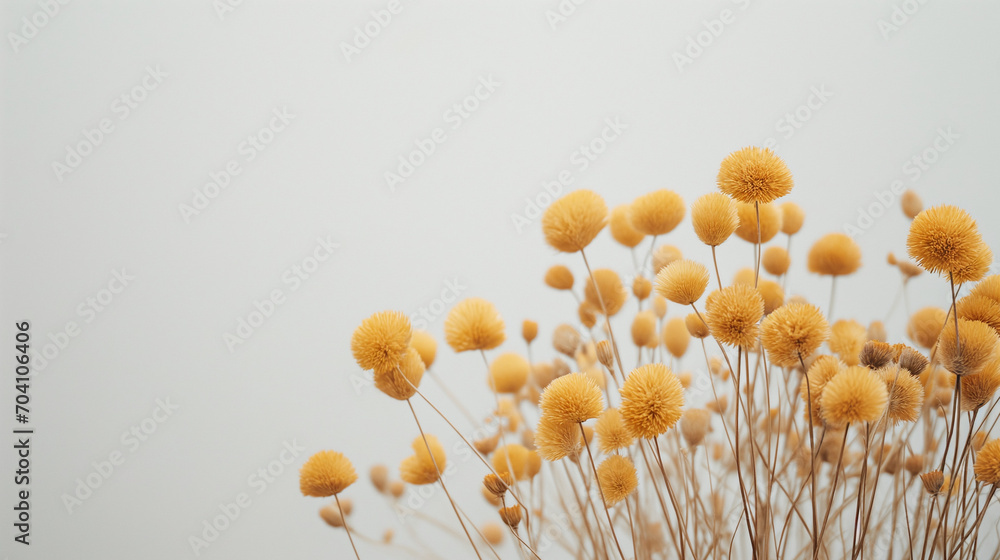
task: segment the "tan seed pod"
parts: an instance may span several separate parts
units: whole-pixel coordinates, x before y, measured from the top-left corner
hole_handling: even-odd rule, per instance
[[[592,191],[581,189],[569,193],[551,204],[545,211],[542,217],[542,229],[546,242],[558,251],[569,253],[580,251],[587,247],[604,227],[608,218],[608,209],[603,199]]]
[[[516,505],[509,507],[504,507],[499,509],[499,514],[502,521],[510,527],[516,529],[520,524],[522,517],[522,509],[520,505]]]
[[[767,272],[775,276],[781,276],[785,274],[789,268],[790,264],[790,258],[785,248],[778,246],[771,246],[764,251],[761,258],[761,264]]]
[[[752,243],[757,243],[759,238],[760,245],[769,242],[780,231],[782,224],[782,212],[772,204],[760,204],[758,208],[751,204],[737,202],[737,208],[740,224],[735,233],[739,237],[745,241]],[[758,233],[757,216],[759,210],[760,226]]]
[[[919,375],[927,369],[928,359],[915,349],[908,347],[903,347],[900,352],[897,361],[901,367],[909,371],[911,375]]]
[[[986,443],[988,436],[987,432],[979,431],[974,434],[972,441],[971,446],[974,452],[978,453]]]
[[[690,313],[684,318],[685,325],[689,334],[698,339],[703,339],[710,335],[708,325],[695,313]]]
[[[877,369],[886,365],[894,359],[895,355],[894,349],[888,343],[869,340],[863,346],[859,356],[859,360],[860,364],[873,369]]]
[[[579,332],[574,328],[567,324],[559,324],[553,332],[553,347],[559,352],[569,357],[574,357],[577,349],[582,341]]]
[[[722,244],[735,232],[739,225],[739,217],[735,203],[730,197],[720,193],[709,193],[698,198],[691,207],[692,224],[695,232],[702,243],[714,247]]]
[[[402,480],[392,481],[389,485],[389,492],[393,498],[398,499],[404,494],[405,490],[405,484]]]
[[[514,484],[513,479],[508,472],[499,473],[499,475],[491,473],[484,476],[483,483],[484,487],[496,497],[501,498],[506,494],[508,488]]]
[[[493,468],[496,473],[505,480],[509,477],[519,480],[523,480],[527,478],[527,464],[529,451],[522,445],[518,443],[508,443],[507,445],[499,448],[493,453],[492,462]]]
[[[586,283],[584,292],[586,301],[605,314],[610,317],[615,315],[620,311],[626,300],[628,295],[617,273],[609,269],[595,269],[593,273],[593,278],[588,278]]]
[[[938,356],[942,365],[954,374],[961,376],[977,373],[986,365],[1000,341],[996,332],[987,324],[982,322],[963,319],[958,319],[957,335],[953,324],[949,323],[941,332],[938,345]]]
[[[587,301],[582,301],[578,307],[578,317],[581,323],[585,328],[590,329],[594,327],[597,323],[597,315],[601,310]]]
[[[924,466],[924,456],[920,454],[908,456],[904,463],[904,468],[913,476],[915,476],[923,470]]]
[[[552,365],[554,369],[555,373],[555,378],[561,377],[570,373],[570,369],[566,362],[561,359],[557,357],[552,360]]]
[[[540,389],[544,389],[550,382],[556,378],[556,371],[552,364],[547,362],[540,362],[533,365],[531,374],[534,384]]]
[[[550,287],[557,290],[571,290],[574,284],[574,277],[569,268],[563,265],[552,265],[546,272],[544,279],[545,283]]]
[[[631,204],[629,214],[632,226],[638,231],[646,235],[663,235],[673,230],[683,219],[686,209],[683,199],[675,192],[665,189],[661,189],[636,198]]]
[[[490,545],[497,546],[501,545],[504,540],[505,532],[500,525],[491,522],[487,522],[480,527],[480,531],[483,535],[483,536]]]
[[[344,516],[347,512],[342,513],[335,502],[326,506],[325,506],[319,510],[320,517],[330,526],[335,528],[344,527]],[[341,505],[349,501],[347,498],[341,500]]]
[[[782,213],[782,232],[790,236],[796,234],[801,228],[804,222],[804,212],[802,208],[793,202],[785,202],[780,205],[780,209]]]
[[[491,492],[484,486],[481,489],[481,493],[486,501],[491,505],[495,507],[502,506],[503,502],[500,498],[496,496]]]
[[[638,276],[633,280],[632,289],[633,295],[640,301],[644,300],[651,294],[652,288],[652,284],[649,280],[642,276]]]
[[[708,410],[702,409],[687,409],[682,415],[680,422],[680,431],[687,444],[692,447],[699,445],[711,429],[711,414]]]
[[[684,319],[678,318],[669,319],[663,329],[663,341],[668,350],[675,358],[679,359],[683,357],[686,352],[690,339],[690,335],[685,324]]]
[[[866,328],[856,321],[847,319],[837,321],[832,325],[828,345],[831,351],[837,354],[844,363],[850,366],[859,364],[860,353],[866,341]]]
[[[817,274],[829,276],[839,276],[853,274],[861,265],[861,251],[859,246],[850,236],[837,232],[825,235],[815,242],[808,254],[807,264],[809,271]]]
[[[382,539],[382,544],[391,544],[394,537],[394,531],[391,529],[386,529],[383,534]]]
[[[886,342],[888,337],[886,329],[884,325],[881,321],[875,320],[869,324],[866,335],[867,340],[874,341]]]
[[[478,452],[483,455],[487,455],[493,452],[496,448],[500,439],[500,433],[496,432],[493,436],[481,438],[473,441],[473,446],[476,450]]]
[[[629,205],[619,205],[611,211],[609,223],[609,228],[612,236],[617,242],[626,247],[633,248],[640,244],[645,236],[644,234],[633,227],[630,216],[630,210]]]
[[[665,267],[676,261],[683,259],[683,254],[679,248],[671,245],[661,245],[653,252],[653,270],[654,276],[660,272]]]
[[[917,193],[911,189],[907,189],[901,196],[901,205],[903,212],[909,219],[913,220],[923,209],[923,202]]]
[[[720,415],[724,414],[728,407],[728,395],[724,394],[718,396],[718,398],[709,400],[706,404],[706,408],[712,412]]]
[[[378,492],[383,493],[387,492],[389,483],[389,473],[388,468],[384,465],[379,464],[372,467],[369,472],[370,481],[377,490]]]
[[[652,299],[653,303],[653,310],[655,315],[656,313],[657,318],[662,319],[666,315],[667,309],[667,300],[661,296],[655,294]]]
[[[416,330],[412,332],[411,347],[415,349],[419,354],[424,364],[425,368],[430,368],[434,361],[436,356],[437,344],[434,338],[428,332],[421,330]]]
[[[643,347],[647,345],[651,339],[656,339],[656,319],[652,311],[647,310],[637,313],[633,320],[631,328],[631,334],[633,342],[636,346]]]
[[[680,381],[681,385],[684,389],[688,389],[690,387],[692,380],[692,376],[691,372],[687,371],[683,371],[677,374],[677,379]]]
[[[607,368],[612,369],[614,362],[613,349],[609,340],[602,340],[597,343],[596,347],[596,351],[599,362]]]
[[[932,495],[936,495],[940,493],[944,484],[945,480],[944,474],[939,470],[925,472],[919,476],[927,493]]]
[[[525,341],[529,344],[537,337],[538,331],[538,326],[537,322],[530,320],[524,320],[522,324],[522,336]]]
[[[722,162],[717,178],[717,183],[720,191],[739,201],[746,203],[768,203],[790,193],[794,185],[791,173],[783,161],[771,149],[751,146],[740,149],[728,155]]]

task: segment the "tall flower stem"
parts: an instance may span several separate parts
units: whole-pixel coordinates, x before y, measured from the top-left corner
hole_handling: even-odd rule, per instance
[[[346,513],[345,513],[337,494],[334,494],[334,497],[346,531],[353,550],[357,559],[360,560],[360,556],[355,545],[351,531],[348,525]]]
[[[578,423],[584,445],[587,451],[589,461],[592,467],[595,482],[598,488],[604,509],[611,531],[613,537],[620,556],[624,560],[626,560],[617,536],[613,521],[612,521],[601,483],[597,472],[596,467],[582,423]]]

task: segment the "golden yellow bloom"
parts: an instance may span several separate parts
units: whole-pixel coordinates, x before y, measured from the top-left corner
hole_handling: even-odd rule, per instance
[[[506,531],[498,524],[491,522],[487,522],[480,527],[480,531],[483,535],[487,542],[495,547],[501,545],[503,542]]]
[[[705,338],[710,335],[708,325],[695,313],[690,313],[685,318],[685,325],[690,335],[696,338],[701,339]]]
[[[860,360],[860,353],[867,339],[867,329],[855,320],[837,320],[832,326],[828,344],[831,351],[835,353],[849,366],[857,365]]]
[[[620,390],[622,401],[619,409],[626,427],[633,436],[643,438],[653,438],[665,432],[674,426],[681,416],[684,403],[683,387],[678,379],[669,368],[662,364],[655,363],[641,366],[630,373]]]
[[[975,282],[985,277],[989,271],[993,263],[993,255],[988,245],[981,242],[968,262],[956,267],[951,271],[955,284],[962,284],[968,282]]]
[[[505,495],[509,487],[513,485],[513,479],[509,472],[505,471],[499,474],[490,473],[484,476],[483,483],[484,487],[492,494],[497,497],[501,497]]]
[[[654,276],[660,272],[665,267],[678,260],[682,260],[683,256],[682,252],[678,247],[671,245],[661,245],[654,250],[653,257],[653,268]]]
[[[571,290],[574,284],[574,277],[569,268],[563,265],[552,265],[546,272],[544,279],[546,285],[554,289],[561,290]]]
[[[790,193],[794,184],[792,176],[784,162],[770,148],[747,147],[732,153],[723,160],[718,174],[717,181],[719,189],[736,200],[746,203],[768,203]]]
[[[668,350],[674,357],[678,359],[682,358],[686,351],[690,340],[690,335],[687,330],[686,324],[684,319],[675,317],[669,320],[664,327],[663,332],[663,341]]]
[[[543,414],[538,423],[535,435],[535,444],[538,452],[544,460],[555,461],[568,456],[575,456],[582,448],[582,441],[580,429],[578,424],[557,421],[551,417]]]
[[[875,371],[885,384],[888,394],[888,400],[886,415],[890,422],[914,422],[919,418],[924,400],[924,393],[923,388],[918,379],[896,365],[891,365]]]
[[[619,205],[612,210],[610,217],[609,226],[610,232],[615,241],[628,248],[635,248],[644,238],[644,234],[633,227],[629,213],[629,205]]]
[[[425,442],[421,436],[414,439],[411,446],[415,454],[403,460],[400,466],[400,472],[402,480],[409,484],[420,485],[435,483],[439,478],[440,472],[444,472],[446,465],[446,457],[444,449],[435,436],[427,433]],[[433,458],[427,449],[429,445]]]
[[[957,313],[959,318],[986,323],[995,331],[1000,332],[1000,303],[982,295],[969,295],[957,301]]]
[[[956,333],[953,322],[949,321],[942,330],[939,339],[938,356],[942,365],[951,372],[959,376],[977,373],[987,362],[997,347],[998,339],[997,333],[988,325],[979,321],[972,321],[964,319],[958,319],[958,342],[956,346]]]
[[[599,416],[595,424],[595,431],[597,435],[601,451],[607,454],[609,454],[617,450],[627,448],[631,446],[634,440],[633,436],[627,430],[620,413],[617,408],[608,408]]]
[[[572,373],[555,380],[546,387],[542,395],[539,406],[543,414],[550,417],[560,423],[580,423],[599,416],[603,410],[603,401],[601,391],[595,382],[583,373]]]
[[[822,419],[820,402],[825,385],[845,367],[841,361],[834,356],[824,355],[815,359],[809,367],[807,376],[803,377],[800,386],[800,397],[803,402],[810,402],[811,397],[811,411],[814,426]],[[804,417],[808,423],[810,409],[808,407]]]
[[[767,272],[775,276],[781,276],[786,273],[790,265],[790,258],[785,248],[778,246],[771,246],[762,253],[761,264]]]
[[[582,325],[588,329],[589,329],[595,326],[597,322],[597,314],[601,313],[601,309],[585,300],[578,305],[578,317]]]
[[[658,294],[653,296],[652,300],[653,306],[653,310],[656,315],[661,320],[665,315],[667,311],[667,300]]]
[[[673,302],[683,305],[689,305],[697,301],[704,292],[709,282],[709,274],[707,268],[703,265],[694,261],[682,260],[675,261],[661,270],[656,277],[656,290],[658,294]]]
[[[341,453],[334,451],[320,451],[311,456],[303,465],[300,470],[300,490],[304,496],[321,497],[328,497],[340,493],[357,480],[357,475],[349,459]]]
[[[866,335],[869,341],[870,340],[885,342],[887,341],[887,331],[882,321],[874,320],[869,324]]]
[[[760,235],[759,240],[761,244],[769,242],[780,231],[782,223],[782,215],[780,210],[772,204],[760,204],[758,208],[751,204],[737,202],[737,211],[740,222],[735,234],[745,241],[756,244],[758,240],[757,217],[758,209],[760,218]]]
[[[608,209],[603,199],[593,191],[582,189],[570,193],[552,203],[545,211],[542,218],[542,229],[547,243],[558,251],[570,253],[582,250],[589,245],[605,225],[608,218]]]
[[[499,476],[512,476],[518,480],[524,480],[528,478],[527,465],[529,450],[522,445],[517,443],[511,443],[499,448],[494,453],[492,459],[493,468]]]
[[[437,343],[431,334],[423,330],[415,330],[412,334],[410,346],[418,352],[424,364],[425,368],[429,368],[433,363],[436,357]]]
[[[825,235],[815,242],[808,254],[808,271],[821,275],[838,276],[853,274],[861,265],[861,250],[857,243],[850,237],[840,232]]]
[[[988,298],[1000,304],[1000,275],[991,275],[978,282],[975,287],[971,290],[970,295],[975,296],[980,296]]]
[[[715,247],[722,244],[734,233],[739,226],[740,220],[735,202],[728,196],[721,193],[709,193],[698,198],[691,207],[692,225],[697,236],[704,244]]]
[[[636,469],[630,458],[620,455],[609,455],[597,468],[597,476],[607,507],[611,507],[625,499],[638,487],[638,481]]]
[[[995,439],[986,443],[978,453],[974,465],[974,471],[977,481],[987,484],[1000,484],[1000,440]]]
[[[633,279],[632,291],[638,300],[643,301],[649,296],[652,290],[652,283],[646,278],[642,276],[636,276],[634,280]]]
[[[764,306],[763,301],[758,291],[749,286],[738,284],[715,291],[708,298],[706,303],[707,321],[711,334],[722,344],[737,346],[752,347],[758,335],[758,323],[763,316]]]
[[[761,327],[761,341],[772,364],[782,367],[792,367],[799,365],[800,357],[804,360],[820,347],[830,334],[827,322],[818,308],[810,304],[795,304],[780,306],[764,320]]]
[[[884,382],[867,368],[860,366],[849,366],[831,379],[823,388],[820,400],[822,418],[831,426],[842,426],[847,423],[872,422],[880,418],[886,410],[888,399],[888,393]]]
[[[755,283],[755,278],[756,274],[753,268],[745,267],[740,269],[733,275],[732,285],[742,284],[748,286],[753,287]]]
[[[768,315],[780,307],[784,304],[784,292],[780,284],[770,280],[760,279],[757,287],[758,291],[761,296],[764,303],[764,314]]]
[[[520,505],[513,506],[499,508],[499,514],[503,522],[510,527],[516,529],[519,525],[522,518],[522,509]]]
[[[954,272],[968,267],[980,258],[983,243],[975,221],[968,213],[958,207],[947,205],[941,205],[921,211],[912,221],[907,238],[908,255],[923,268],[933,273],[945,273]],[[975,281],[979,278],[968,278],[964,281]]]
[[[804,222],[804,212],[802,208],[793,202],[788,201],[781,204],[780,209],[782,213],[782,232],[790,236],[796,234],[801,228]]]
[[[711,428],[711,413],[705,409],[690,409],[683,412],[680,422],[680,431],[686,442],[690,446],[696,446],[702,442]]]
[[[409,318],[399,311],[382,311],[374,314],[367,318],[355,330],[352,336],[351,343],[352,354],[359,366],[366,370],[387,370],[395,368],[402,358],[410,343],[411,335],[411,328]]]
[[[375,387],[385,394],[397,400],[406,400],[413,396],[418,388],[425,370],[424,363],[419,353],[412,347],[405,352],[403,360],[394,368],[386,371],[376,370],[373,377]]]
[[[945,475],[939,470],[925,472],[919,476],[927,493],[932,495],[936,495],[940,493],[945,483]]]
[[[907,189],[903,194],[901,198],[901,206],[904,214],[911,220],[915,218],[923,209],[923,204],[921,199],[917,193],[910,189]]]
[[[935,307],[924,307],[913,314],[910,318],[906,328],[907,336],[917,344],[918,346],[929,349],[934,346],[945,322],[946,314],[945,310]]]
[[[661,189],[636,198],[631,204],[629,214],[632,225],[637,231],[647,235],[661,235],[671,232],[682,220],[686,211],[683,199],[675,192],[665,189]]]
[[[989,362],[977,373],[963,376],[961,391],[961,411],[969,412],[979,409],[992,400],[1000,386],[1000,353],[994,353]]]
[[[586,301],[602,312],[606,309],[608,317],[613,316],[620,311],[628,296],[619,276],[616,272],[610,269],[594,269],[592,278],[588,278],[585,287],[584,293]]]
[[[637,313],[633,320],[631,328],[631,334],[633,342],[636,346],[645,347],[650,341],[656,337],[656,318],[652,311],[646,310]]]
[[[530,366],[527,360],[518,354],[508,352],[500,355],[494,359],[489,368],[491,388],[498,393],[517,393],[527,381],[530,370]]]
[[[537,337],[538,331],[538,325],[536,321],[526,319],[522,323],[522,338],[529,344]]]
[[[489,350],[497,347],[505,341],[505,325],[497,310],[491,302],[478,298],[467,298],[459,303],[450,310],[445,320],[444,327],[446,341],[455,352],[460,352],[472,350]]]

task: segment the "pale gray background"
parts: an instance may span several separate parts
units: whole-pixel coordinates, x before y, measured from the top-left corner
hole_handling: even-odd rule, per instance
[[[614,206],[655,188],[673,188],[689,202],[712,189],[720,160],[732,150],[774,137],[797,182],[791,197],[807,211],[806,227],[793,244],[792,292],[806,292],[825,307],[829,284],[805,272],[803,256],[814,238],[853,222],[896,179],[917,190],[928,204],[951,202],[971,210],[994,249],[1000,233],[996,221],[1000,7],[987,2],[929,2],[886,39],[878,26],[892,17],[894,2],[585,2],[554,30],[545,17],[559,2],[400,2],[404,10],[349,64],[340,49],[386,2],[245,2],[220,18],[211,2],[73,2],[16,51],[7,42],[2,51],[2,202],[0,206],[2,297],[2,425],[12,429],[13,322],[28,319],[37,344],[75,320],[82,331],[32,382],[33,464],[32,547],[12,545],[13,453],[5,435],[2,456],[2,552],[12,558],[193,558],[188,541],[222,504],[247,491],[254,502],[201,556],[207,558],[348,558],[346,535],[324,526],[315,513],[325,501],[300,497],[296,472],[310,452],[330,448],[345,452],[362,472],[377,461],[397,468],[415,432],[406,407],[367,387],[355,392],[349,339],[354,326],[375,310],[398,309],[411,313],[434,302],[449,279],[458,278],[467,296],[493,300],[509,325],[507,349],[520,350],[520,320],[539,319],[543,352],[553,326],[575,311],[569,296],[548,290],[540,280],[547,265],[562,261],[581,271],[579,260],[556,254],[544,244],[536,219],[519,234],[511,221],[562,169],[572,170],[575,187],[596,189]],[[867,321],[885,316],[899,279],[884,262],[887,251],[905,254],[906,221],[895,202],[860,238],[866,265],[861,275],[841,281],[837,314]],[[281,273],[309,254],[320,236],[340,242],[340,248],[246,343],[229,353],[222,336],[274,288],[286,289]],[[286,107],[295,119],[201,214],[185,224],[177,208],[238,153],[240,141],[266,124],[275,107]],[[479,411],[491,403],[478,355],[455,355],[441,345],[437,370]],[[373,537],[396,522],[364,479],[345,494],[355,499],[354,525]],[[382,175],[438,126],[448,138],[404,184],[391,193]],[[116,128],[76,170],[58,181],[51,165],[105,116]],[[114,450],[123,450],[127,461],[70,515],[60,499]],[[726,8],[736,17],[691,65],[679,71],[671,56]],[[122,445],[119,435],[151,414],[159,397],[181,406],[134,454]],[[586,171],[575,168],[570,156],[616,116],[629,127]],[[121,266],[136,278],[93,322],[84,325],[76,306],[98,293]],[[501,85],[457,131],[444,121],[444,112],[490,75]],[[259,496],[246,480],[294,440],[306,450]],[[469,461],[453,479],[466,508],[481,521],[495,516],[477,495],[482,469]],[[124,121],[111,104],[141,81],[149,65],[169,74]],[[949,126],[959,139],[916,181],[903,167]],[[806,102],[814,85],[833,94],[790,139],[777,121]],[[630,269],[630,257],[604,233],[592,247],[594,265]],[[946,285],[925,275],[912,284],[911,306],[945,303]],[[4,1],[2,31],[17,34],[41,4]],[[726,277],[750,262],[751,245],[735,240],[721,249]],[[709,257],[685,222],[665,240],[705,263]],[[457,440],[421,406],[426,425],[449,445]],[[443,497],[436,494],[424,511],[453,522]],[[362,544],[363,558],[391,558],[397,553]],[[460,540],[440,540],[453,558],[469,554]],[[426,393],[468,427],[429,382]],[[890,336],[903,337],[898,311]],[[429,328],[441,336],[443,314]]]

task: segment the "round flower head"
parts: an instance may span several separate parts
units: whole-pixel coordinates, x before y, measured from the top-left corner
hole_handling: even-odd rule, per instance
[[[715,247],[722,244],[734,233],[739,226],[740,220],[735,202],[729,197],[721,193],[708,193],[700,197],[694,202],[691,209],[692,225],[697,236],[704,244]]]
[[[737,208],[740,224],[735,233],[739,237],[747,242],[756,244],[758,240],[757,213],[759,209],[760,224],[759,240],[761,244],[769,242],[781,230],[782,216],[780,210],[770,204],[760,204],[758,208],[751,204],[739,202]]]
[[[661,320],[665,315],[667,311],[667,300],[659,295],[657,294],[652,297],[652,304],[653,310],[656,315]]]
[[[528,476],[527,466],[529,450],[522,445],[515,443],[511,443],[496,450],[493,455],[492,460],[493,468],[499,476],[513,477],[518,480],[525,480]]]
[[[988,245],[984,243],[980,243],[973,256],[968,262],[961,266],[956,267],[951,271],[953,279],[956,284],[960,284],[979,281],[987,275],[993,263],[993,255]]]
[[[304,496],[321,497],[328,497],[340,493],[357,480],[357,475],[350,461],[341,453],[334,451],[320,451],[309,458],[300,469],[300,490]]]
[[[811,402],[812,406],[807,408],[805,418],[808,423],[810,409],[812,414],[812,421],[814,425],[818,424],[821,418],[821,398],[826,385],[845,367],[838,359],[829,355],[823,355],[814,360],[808,370],[808,375],[803,377],[800,387],[800,398],[805,402]]]
[[[597,385],[590,377],[583,373],[573,373],[554,380],[547,386],[542,394],[539,406],[543,414],[561,423],[581,423],[589,419],[598,417],[603,410],[603,403],[601,391]]]
[[[678,260],[682,260],[683,256],[682,252],[678,247],[671,245],[662,245],[657,247],[653,254],[653,265],[654,275],[659,273],[665,267]]]
[[[656,337],[656,318],[652,311],[646,310],[636,314],[631,327],[631,332],[633,343],[638,347],[645,347],[650,341]]]
[[[603,199],[591,190],[577,190],[566,195],[552,203],[546,210],[542,218],[542,229],[547,243],[558,251],[570,253],[580,251],[590,244],[605,225],[608,217],[608,209]]]
[[[861,324],[853,320],[838,320],[832,326],[828,344],[831,351],[835,353],[849,366],[857,365],[860,361],[860,353],[867,339],[867,329]]]
[[[402,361],[394,368],[386,371],[376,370],[373,377],[375,387],[387,395],[398,400],[407,400],[415,394],[425,371],[424,363],[418,351],[411,347],[407,350]]]
[[[984,444],[976,456],[974,467],[974,471],[977,481],[987,484],[1000,484],[1000,440],[994,439]]]
[[[710,333],[707,324],[695,313],[690,313],[685,318],[685,325],[690,335],[698,339],[705,339]]]
[[[425,368],[430,368],[435,359],[436,355],[437,343],[431,334],[423,330],[415,330],[412,335],[410,346],[418,352],[424,364]]]
[[[578,317],[581,323],[588,329],[592,328],[597,323],[597,314],[601,312],[601,310],[587,301],[582,301],[578,307]]]
[[[711,333],[720,343],[733,346],[753,347],[759,331],[758,323],[763,316],[764,304],[759,292],[750,286],[738,284],[715,291],[708,298],[706,303],[707,321]]]
[[[491,388],[498,393],[517,393],[525,384],[529,376],[530,366],[526,359],[515,353],[508,352],[502,354],[495,358],[489,368]]]
[[[988,298],[1000,304],[1000,275],[991,275],[978,282],[975,287],[971,290],[970,295],[975,296],[980,296]]]
[[[574,328],[567,324],[559,324],[553,332],[553,347],[561,353],[570,357],[574,356],[581,343],[581,338],[579,332]]]
[[[600,449],[603,453],[609,454],[620,449],[624,449],[630,447],[634,441],[633,437],[626,428],[621,415],[617,408],[608,408],[599,416],[595,424],[595,431],[598,437]]]
[[[425,443],[423,437],[418,437],[412,442],[411,446],[415,454],[403,460],[400,466],[400,472],[402,480],[407,483],[417,485],[431,484],[437,481],[440,477],[439,473],[444,471],[446,466],[446,457],[444,449],[435,436],[427,434]],[[433,458],[427,449],[429,445]]]
[[[661,270],[656,277],[656,292],[660,295],[673,302],[682,305],[690,305],[697,301],[703,294],[710,280],[707,268],[703,265],[694,261],[682,260],[675,261]]]
[[[632,371],[626,379],[620,391],[622,401],[619,409],[626,427],[633,436],[647,439],[656,437],[674,426],[681,416],[684,403],[683,387],[677,377],[664,364],[655,363],[644,365]]]
[[[705,409],[690,409],[683,412],[680,422],[680,427],[681,433],[688,445],[692,447],[701,443],[704,439],[711,428],[711,413]]]
[[[330,527],[338,528],[344,526],[344,516],[350,513],[351,503],[349,499],[345,498],[340,500],[340,506],[344,509],[343,513],[337,503],[329,504],[320,509],[320,516]]]
[[[519,505],[508,507],[503,507],[499,509],[499,515],[504,523],[513,529],[517,528],[522,518],[522,507]]]
[[[595,269],[593,273],[593,279],[588,278],[584,292],[585,300],[602,312],[606,309],[608,317],[613,316],[620,311],[626,300],[628,295],[617,273],[609,269]],[[594,281],[596,279],[596,289]]]
[[[636,276],[634,280],[633,279],[632,291],[638,300],[643,301],[652,293],[652,284],[649,280],[642,276]]]
[[[941,205],[921,211],[912,221],[907,238],[908,255],[926,270],[933,273],[950,273],[966,268],[980,258],[982,242],[975,220],[966,212],[958,207],[947,205]]]
[[[609,223],[609,228],[612,236],[617,242],[626,247],[633,248],[637,246],[644,238],[644,234],[633,227],[629,213],[629,205],[619,205],[612,210]]]
[[[802,208],[791,201],[782,203],[779,207],[782,213],[782,232],[790,236],[796,234],[802,227],[804,220],[804,212]]]
[[[895,349],[887,343],[869,339],[864,345],[859,356],[859,364],[874,369],[882,368],[894,360],[896,356]]]
[[[745,267],[740,269],[734,274],[732,284],[735,285],[740,284],[753,287],[755,282],[755,273],[753,268]]]
[[[538,331],[538,325],[536,321],[526,319],[522,323],[522,338],[529,344],[537,337]]]
[[[891,365],[875,371],[885,384],[888,394],[888,401],[886,413],[888,420],[894,423],[899,422],[914,422],[919,418],[924,400],[924,390],[918,379],[896,365]]]
[[[879,419],[885,411],[888,401],[888,393],[884,382],[867,368],[860,366],[850,366],[836,375],[824,387],[820,401],[822,415],[827,424],[834,426],[841,426],[847,423],[872,422]]]
[[[792,175],[783,161],[770,148],[746,147],[730,154],[722,162],[717,179],[719,189],[736,200],[746,203],[769,203],[778,198],[790,193],[794,185]]]
[[[968,412],[977,410],[991,401],[1000,387],[1000,353],[995,352],[989,362],[977,373],[963,376],[961,390],[961,411]]]
[[[763,253],[761,263],[767,272],[775,276],[781,276],[785,274],[789,268],[790,264],[790,258],[785,248],[778,246],[773,246],[766,249]]]
[[[380,493],[384,493],[388,491],[389,479],[389,473],[388,468],[384,465],[379,464],[372,467],[369,472],[370,479],[373,485]]]
[[[995,331],[1000,332],[1000,303],[986,297],[978,295],[969,295],[957,301],[957,314],[960,319],[964,319],[986,323]]]
[[[480,527],[480,531],[487,542],[492,546],[497,547],[503,543],[506,531],[501,526],[496,523],[491,522],[487,522]]]
[[[907,189],[903,194],[901,198],[901,206],[904,214],[911,220],[915,218],[923,209],[923,202],[917,193],[911,189]]]
[[[460,352],[472,350],[489,350],[495,348],[505,341],[505,324],[493,304],[480,298],[467,298],[459,303],[450,310],[445,320],[444,327],[446,341],[455,352]]]
[[[947,314],[945,310],[935,307],[926,307],[919,310],[911,316],[906,328],[907,336],[919,346],[928,349],[934,346],[943,327]]]
[[[779,307],[764,320],[761,327],[761,341],[772,364],[782,367],[793,367],[816,351],[828,337],[829,331],[827,322],[818,308],[810,304],[793,303]]]
[[[852,238],[842,233],[831,233],[822,237],[814,243],[808,254],[808,271],[821,275],[838,276],[853,274],[861,265],[861,249]]]
[[[563,265],[552,265],[547,271],[544,278],[545,283],[550,287],[557,290],[571,290],[574,284],[574,277],[569,268]]]
[[[780,284],[775,281],[760,279],[757,288],[764,302],[764,314],[768,315],[780,307],[784,304],[784,292]]]
[[[997,347],[998,339],[997,333],[987,324],[977,321],[958,319],[958,345],[956,345],[956,334],[954,326],[950,321],[941,331],[938,349],[938,355],[943,366],[954,374],[961,376],[976,373],[985,366]]]
[[[690,339],[690,335],[687,329],[684,319],[676,317],[669,320],[664,327],[662,336],[664,344],[672,355],[679,360],[686,352]]]
[[[402,358],[410,343],[411,335],[411,326],[408,317],[399,311],[382,311],[374,314],[367,318],[355,330],[352,336],[351,343],[352,354],[360,367],[366,370],[389,370],[395,368]]]
[[[646,235],[661,235],[671,232],[682,220],[686,211],[683,199],[676,193],[666,189],[662,189],[640,196],[632,202],[629,213],[632,225],[636,230]]]
[[[597,468],[597,476],[606,506],[609,508],[627,498],[638,486],[637,470],[631,460],[621,455],[609,455]]]
[[[579,424],[560,422],[544,414],[540,419],[535,434],[535,445],[540,456],[544,459],[550,461],[556,461],[566,457],[574,457],[582,448],[582,441]]]

